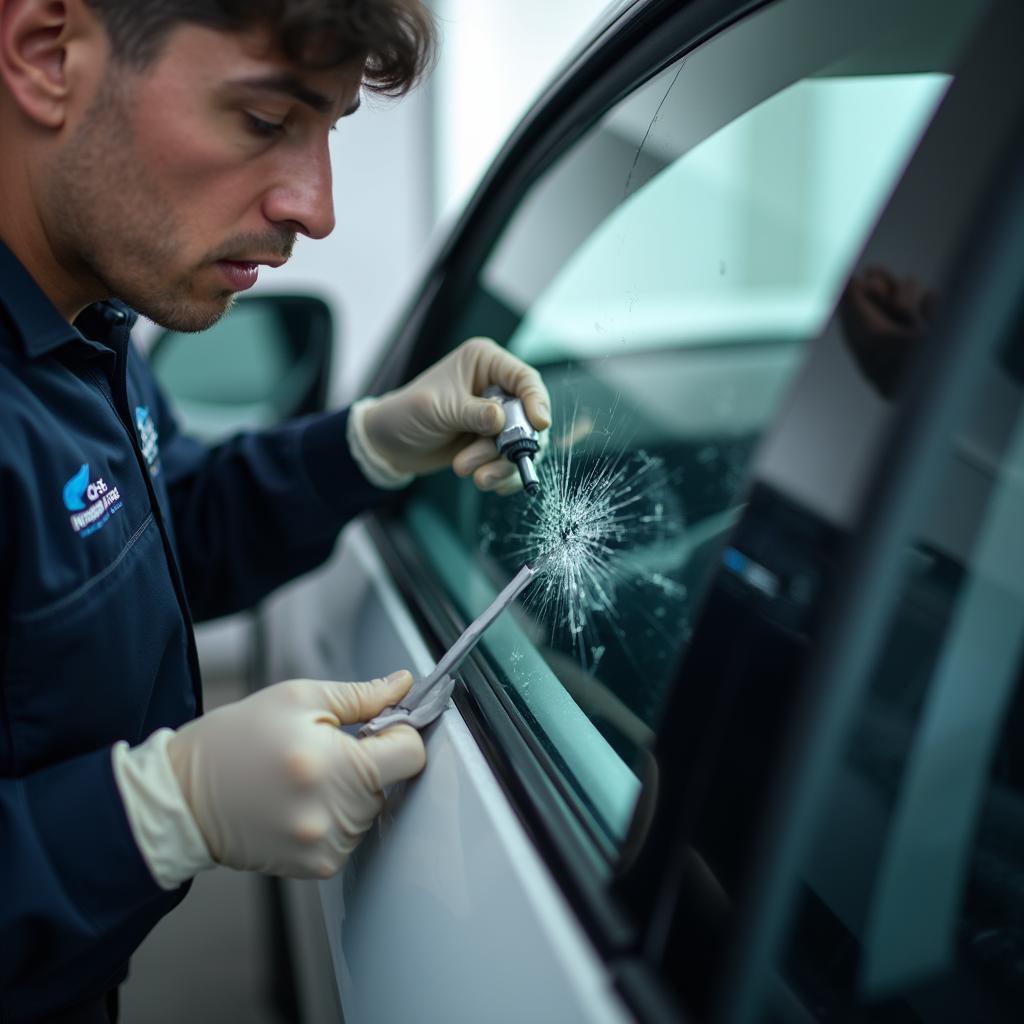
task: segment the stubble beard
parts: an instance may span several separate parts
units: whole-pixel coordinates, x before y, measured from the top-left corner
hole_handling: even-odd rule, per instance
[[[194,298],[193,276],[202,268],[169,276],[180,263],[183,246],[176,236],[174,209],[133,158],[132,126],[125,109],[125,94],[115,72],[110,72],[50,175],[46,192],[51,224],[51,242],[64,269],[85,281],[95,281],[105,297],[117,297],[153,322],[172,330],[197,333],[215,324],[232,305],[234,294],[227,288],[201,301]]]

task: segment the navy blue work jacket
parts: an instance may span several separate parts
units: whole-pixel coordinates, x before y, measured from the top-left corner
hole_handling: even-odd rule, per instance
[[[191,622],[250,607],[271,589],[324,561],[345,521],[386,496],[366,482],[347,450],[344,413],[308,418],[268,432],[245,434],[210,450],[183,435],[129,336],[134,314],[118,302],[96,304],[69,326],[6,247],[0,243],[0,822],[0,1022],[14,1024],[93,1003],[126,976],[128,957],[155,923],[183,897],[186,887],[168,894],[156,885],[135,845],[112,772],[111,745],[121,739],[135,745],[161,726],[178,727],[201,711],[200,679]]]

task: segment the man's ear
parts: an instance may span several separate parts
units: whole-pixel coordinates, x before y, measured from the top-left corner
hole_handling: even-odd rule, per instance
[[[67,0],[0,0],[0,75],[7,90],[25,115],[44,128],[60,128],[65,121],[70,93],[66,65],[69,25],[74,15]]]

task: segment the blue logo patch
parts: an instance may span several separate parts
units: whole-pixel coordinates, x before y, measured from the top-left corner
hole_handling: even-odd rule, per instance
[[[83,499],[89,483],[89,464],[83,464],[79,470],[65,485],[63,489],[63,500],[66,508],[70,511],[80,511],[86,507]]]
[[[117,513],[123,506],[118,487],[107,483],[102,477],[91,481],[90,467],[86,462],[63,487],[63,501],[66,508],[71,514],[69,520],[73,531],[83,537],[91,535],[104,527],[113,515]]]
[[[152,478],[157,476],[160,471],[158,440],[159,436],[152,417],[147,407],[138,405],[135,410],[135,422],[139,440],[140,448]]]

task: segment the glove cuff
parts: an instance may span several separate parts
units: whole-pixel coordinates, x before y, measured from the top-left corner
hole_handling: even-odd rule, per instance
[[[174,774],[166,748],[174,732],[165,728],[157,731],[141,744],[131,748],[123,741],[114,744],[112,756],[114,776],[124,804],[134,839],[157,884],[165,890],[175,889],[198,872],[216,866]]]
[[[415,478],[415,474],[400,472],[372,446],[365,428],[365,411],[376,402],[376,398],[364,398],[356,402],[350,407],[346,431],[349,448],[353,458],[368,481],[378,488],[389,490],[397,490],[408,486]]]

